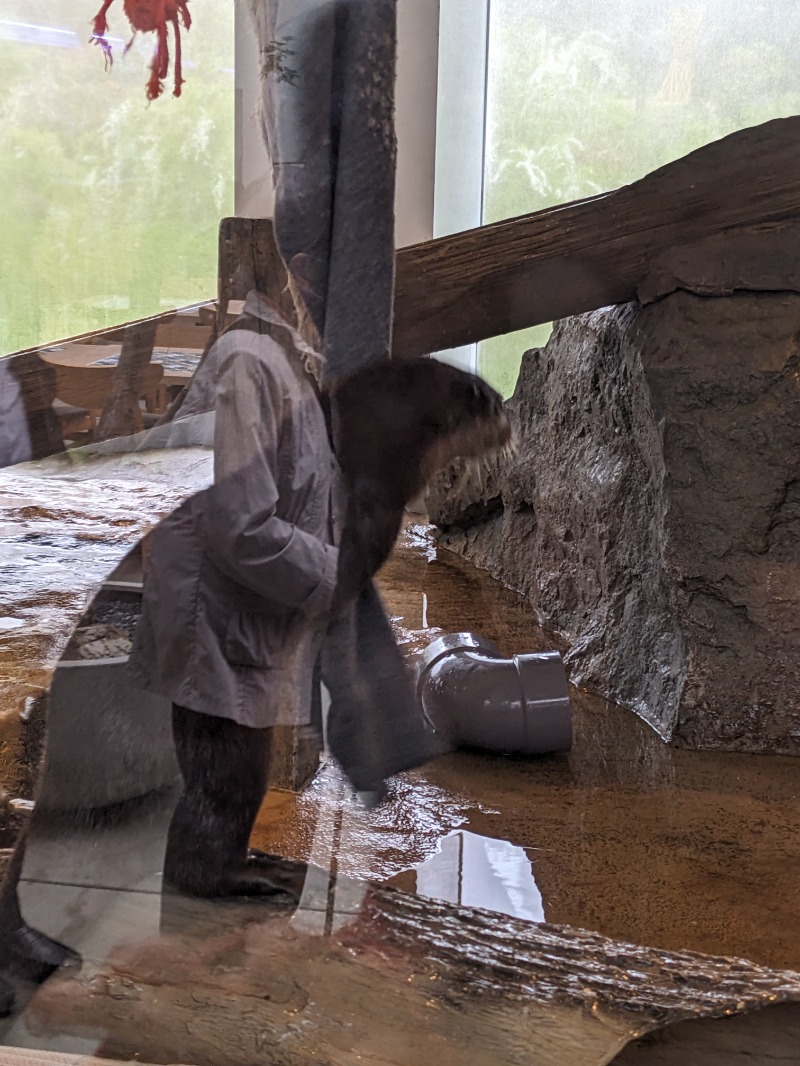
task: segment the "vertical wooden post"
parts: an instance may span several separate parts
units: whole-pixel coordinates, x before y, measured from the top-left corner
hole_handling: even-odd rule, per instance
[[[220,331],[224,328],[225,317],[230,300],[243,300],[253,288],[264,294],[277,306],[288,323],[296,327],[296,312],[293,300],[288,288],[288,276],[275,242],[272,223],[270,219],[251,219],[231,217],[221,220],[219,235],[218,310],[217,326]]]

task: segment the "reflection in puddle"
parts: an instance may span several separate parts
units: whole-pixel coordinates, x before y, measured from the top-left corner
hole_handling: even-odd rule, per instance
[[[419,895],[468,907],[480,908],[535,922],[545,921],[542,897],[534,879],[531,863],[523,848],[505,841],[458,830],[443,838],[436,854],[416,868],[416,888]]]

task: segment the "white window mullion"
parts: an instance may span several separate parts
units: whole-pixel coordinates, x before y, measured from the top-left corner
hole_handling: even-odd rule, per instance
[[[485,157],[488,41],[490,0],[440,0],[440,23],[435,187],[434,192],[434,236],[438,237],[479,227],[483,220],[484,164]],[[436,354],[438,358],[473,372],[477,371],[477,344],[472,344]]]

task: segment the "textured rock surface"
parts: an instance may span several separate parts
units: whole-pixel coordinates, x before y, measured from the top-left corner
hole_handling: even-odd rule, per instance
[[[528,597],[538,622],[568,640],[571,679],[636,710],[664,736],[691,746],[800,754],[800,295],[781,293],[706,298],[679,292],[649,306],[625,305],[560,322],[546,348],[527,352],[510,408],[520,443],[518,457],[485,466],[456,487],[451,473],[443,475],[429,496],[430,518],[443,528],[443,542]]]

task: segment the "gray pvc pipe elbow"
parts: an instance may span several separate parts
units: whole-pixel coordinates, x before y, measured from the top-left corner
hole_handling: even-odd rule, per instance
[[[572,718],[565,672],[560,654],[553,652],[517,655],[505,660],[489,641],[468,632],[438,638],[419,657],[417,665],[417,691],[421,706],[431,727],[454,747],[465,746],[493,751],[534,755],[570,751],[572,744]]]

